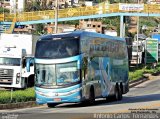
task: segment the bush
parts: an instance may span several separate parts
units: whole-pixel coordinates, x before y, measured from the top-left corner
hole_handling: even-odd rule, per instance
[[[0,104],[12,103],[23,102],[31,101],[35,101],[35,95],[34,88],[29,88],[25,90],[21,90],[13,91],[12,96],[12,101],[11,98],[11,91],[0,91]]]
[[[135,80],[143,77],[143,70],[137,70],[133,72],[129,72],[129,80]]]
[[[154,74],[155,73],[160,72],[160,63],[159,61],[157,65],[154,69],[153,66],[150,64],[145,65],[147,66],[143,65],[142,65],[138,67],[131,68],[129,74],[129,80],[135,80],[143,77],[143,74],[146,73]]]
[[[9,11],[11,10],[1,7],[0,8],[0,14],[7,13],[11,12]]]

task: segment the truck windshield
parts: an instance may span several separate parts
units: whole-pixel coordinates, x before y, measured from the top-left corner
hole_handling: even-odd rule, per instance
[[[0,65],[9,65],[20,66],[20,60],[22,59],[18,58],[0,58]]]
[[[137,52],[137,46],[133,46],[132,48],[132,52]],[[138,46],[138,52],[141,52],[142,51],[142,47],[140,46]]]
[[[37,58],[41,58],[46,59],[44,58],[50,59],[54,58],[54,59],[58,58],[62,58],[74,56],[79,54],[79,39],[77,38],[61,38],[63,39],[52,40],[50,39],[38,41],[36,45],[36,50],[35,57]]]
[[[69,62],[71,63],[59,64],[48,65],[42,64],[36,64],[35,67],[36,78],[34,79],[36,80],[35,83],[36,86],[47,86],[45,87],[52,86],[59,86],[70,85],[79,81],[80,81],[79,74],[79,72],[77,68],[77,62]]]

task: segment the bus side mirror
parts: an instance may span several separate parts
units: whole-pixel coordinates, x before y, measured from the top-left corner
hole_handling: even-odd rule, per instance
[[[30,67],[34,62],[34,58],[29,58],[31,59],[28,59],[26,63],[27,63],[26,66],[27,72],[30,72]]]

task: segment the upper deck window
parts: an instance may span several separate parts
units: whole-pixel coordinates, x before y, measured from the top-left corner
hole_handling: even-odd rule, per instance
[[[53,39],[52,37],[52,40],[50,39],[38,41],[36,45],[36,52],[35,57],[37,58],[41,58],[45,59],[45,58],[49,59],[53,59],[64,58],[78,55],[79,53],[79,38],[75,38],[73,37],[71,38],[65,38],[57,39],[59,38]]]

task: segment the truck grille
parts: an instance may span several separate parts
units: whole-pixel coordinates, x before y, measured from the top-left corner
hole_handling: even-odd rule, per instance
[[[13,78],[13,70],[11,69],[0,69],[0,84],[12,84]]]

